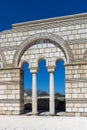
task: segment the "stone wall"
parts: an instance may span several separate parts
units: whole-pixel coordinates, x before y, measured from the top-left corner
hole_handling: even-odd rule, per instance
[[[86,43],[87,35],[87,16],[83,14],[84,15],[78,15],[66,17],[56,18],[47,20],[32,22],[28,23],[18,24],[13,25],[13,29],[4,31],[0,33],[0,45],[1,49],[0,50],[2,50],[6,58],[6,60],[8,64],[12,64],[13,60],[13,57],[16,52],[17,49],[22,43],[25,39],[34,35],[42,33],[51,33],[60,36],[62,38],[72,46],[76,43],[77,44],[81,42],[82,40],[82,43]]]
[[[41,40],[40,43],[38,43],[34,45],[33,45],[28,49],[27,49],[23,55],[20,60],[19,66],[20,66],[25,62],[23,61],[27,61],[30,65],[30,68],[34,67],[38,67],[40,65],[38,65],[40,60],[43,59],[47,60],[46,61],[46,66],[56,66],[56,61],[62,59],[60,60],[64,60],[65,62],[65,57],[63,51],[59,48],[57,48],[53,43],[47,42],[49,43],[45,42],[45,44],[43,40],[41,44]]]
[[[38,70],[38,64],[41,59],[45,59],[46,61],[46,65],[50,74],[56,67],[56,61],[61,59],[64,60],[65,64],[66,82],[66,111],[68,115],[81,116],[87,116],[87,107],[86,103],[87,99],[87,85],[86,81],[87,77],[87,27],[87,14],[81,14],[77,15],[63,17],[55,18],[45,20],[41,20],[32,22],[28,22],[19,24],[13,24],[13,28],[10,30],[6,30],[0,33],[0,87],[0,114],[19,114],[23,113],[24,104],[23,93],[23,72],[22,68],[24,63],[27,62],[29,63],[31,72],[36,74]],[[35,80],[36,82],[36,77]]]
[[[1,69],[0,72],[0,114],[18,114],[23,113],[24,106],[23,102],[24,98],[23,92],[24,94],[23,90],[24,92],[23,87],[23,79],[22,74],[23,76],[22,72],[23,74],[22,70],[21,70],[18,68],[10,68],[12,69],[8,68],[10,69]]]
[[[87,99],[87,65],[85,64],[76,64],[78,65],[73,65],[65,66],[66,70],[66,111],[69,115],[82,116],[87,116],[87,103],[86,105]]]

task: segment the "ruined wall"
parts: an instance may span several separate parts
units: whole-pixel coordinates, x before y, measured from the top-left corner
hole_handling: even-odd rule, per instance
[[[87,53],[87,14],[78,14],[80,15],[75,15],[71,16],[56,18],[44,20],[24,23],[18,24],[14,24],[12,29],[11,30],[7,30],[0,33],[0,69],[1,67],[0,74],[0,114],[15,114],[13,113],[19,114],[24,111],[23,110],[23,74],[21,74],[21,72],[23,73],[21,68],[22,64],[26,61],[30,64],[30,69],[34,68],[38,68],[38,61],[42,58],[46,59],[46,64],[48,68],[53,66],[54,68],[55,66],[56,60],[63,59],[65,63],[66,83],[66,111],[68,115],[75,116],[87,116],[87,107],[86,103],[87,99],[87,73],[86,75],[87,69],[87,57],[86,59]],[[14,83],[13,81],[14,78]]]

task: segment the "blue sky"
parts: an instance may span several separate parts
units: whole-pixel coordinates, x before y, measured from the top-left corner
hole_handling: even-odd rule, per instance
[[[0,31],[7,30],[12,28],[12,24],[15,23],[24,22],[29,21],[42,19],[46,18],[50,18],[55,17],[69,15],[81,13],[86,13],[87,11],[87,0],[0,0]],[[37,80],[38,88],[44,90],[49,91],[49,84],[48,80],[49,78],[49,74],[48,74],[45,66],[45,62],[43,60],[42,63],[40,65],[40,70],[37,75]],[[57,91],[63,93],[64,93],[64,87],[65,78],[64,73],[65,73],[64,69],[63,62],[61,62],[57,64],[57,70],[54,75],[55,79],[55,91]],[[26,68],[25,74],[26,72],[25,83],[25,88],[31,88],[31,85],[32,75],[27,73],[29,73],[29,70],[27,70],[27,64],[25,70]],[[41,74],[42,72],[43,74],[43,75]],[[43,81],[44,78],[44,83]]]
[[[14,23],[24,22],[29,21],[41,19],[46,18],[56,17],[61,16],[74,14],[78,13],[82,13],[87,12],[87,0],[0,0],[0,30],[3,30],[11,28],[11,24]]]

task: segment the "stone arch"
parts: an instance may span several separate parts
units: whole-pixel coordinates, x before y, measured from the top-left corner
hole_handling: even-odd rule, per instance
[[[6,64],[6,59],[4,54],[0,49],[0,55],[2,67],[6,67],[7,63]]]
[[[45,57],[39,57],[37,61],[38,66],[39,68],[39,63],[41,60],[45,60],[46,62],[46,66],[48,66],[48,59]]]
[[[20,66],[22,69],[25,63],[26,63],[30,64],[29,63],[27,60],[24,60],[20,62],[19,66]]]
[[[38,34],[31,36],[25,39],[15,53],[13,60],[14,67],[15,65],[17,67],[19,63],[20,59],[20,58],[26,49],[31,46],[34,45],[34,42],[39,39],[48,39],[53,41],[54,43],[55,41],[56,46],[59,46],[61,48],[65,55],[67,63],[71,63],[70,62],[72,59],[73,58],[71,49],[70,48],[66,42],[59,36],[55,34],[49,33],[38,33]]]
[[[57,61],[62,61],[60,60],[64,61],[65,65],[66,63],[66,59],[63,57],[57,57],[59,58],[55,59],[55,66]]]

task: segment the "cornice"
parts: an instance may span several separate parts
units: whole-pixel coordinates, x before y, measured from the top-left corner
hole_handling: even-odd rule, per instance
[[[43,30],[49,28],[54,28],[64,26],[69,26],[77,24],[83,24],[87,23],[87,13],[83,13],[81,14],[77,14],[64,16],[51,18],[44,19],[32,21],[19,23],[13,24],[12,25],[12,29],[8,30],[7,30],[0,32],[0,34],[11,33],[19,32],[24,31],[40,30]]]
[[[27,22],[20,23],[12,24],[12,26],[14,29],[17,28],[21,28],[28,27],[26,26],[33,28],[31,27],[35,27],[39,25],[39,26],[43,26],[47,24],[53,24],[62,23],[62,24],[66,22],[66,23],[69,22],[67,23],[75,21],[79,22],[77,21],[81,22],[81,20],[87,20],[87,13],[83,13],[81,14],[77,14],[65,16],[51,18],[38,20]]]

